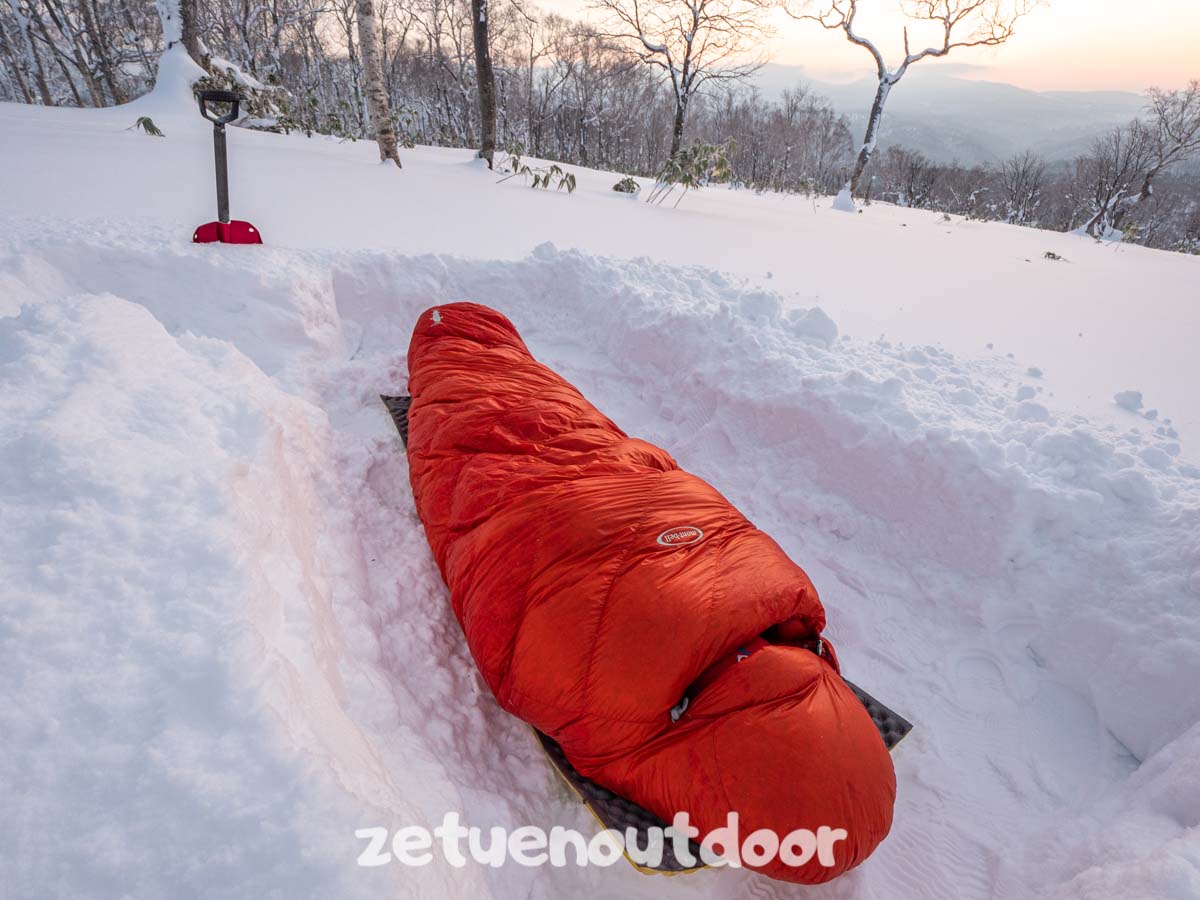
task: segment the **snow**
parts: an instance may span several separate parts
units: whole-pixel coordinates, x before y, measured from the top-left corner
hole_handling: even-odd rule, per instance
[[[181,5],[177,0],[156,0],[156,6],[163,30],[163,41],[168,49],[182,41],[183,27],[183,21]]]
[[[1114,402],[1120,407],[1131,412],[1139,412],[1143,407],[1143,396],[1140,391],[1132,390],[1118,392],[1114,397]]]
[[[848,186],[841,189],[834,199],[831,208],[838,211],[853,213],[858,211]]]
[[[495,191],[495,176],[472,164],[473,152],[420,149],[404,152],[418,174],[404,179],[379,170],[375,145],[229,130],[232,215],[255,222],[273,246],[299,249],[401,249],[408,253],[468,252],[486,258],[521,259],[542,242],[622,259],[644,255],[675,265],[703,264],[762,283],[768,270],[777,273],[770,285],[790,307],[821,307],[846,334],[921,345],[937,343],[958,354],[977,354],[985,341],[1029,366],[1054,367],[1047,384],[1063,408],[1124,429],[1130,418],[1112,407],[1112,395],[1133,385],[1184,435],[1200,441],[1200,401],[1191,386],[1200,310],[1194,299],[1200,278],[1200,258],[993,223],[977,222],[875,204],[855,216],[828,216],[831,201],[710,188],[689,192],[677,210],[619,202],[611,187],[622,176],[568,167],[579,179],[576,193],[551,199],[515,182]],[[0,156],[5,164],[3,209],[11,216],[35,210],[42,219],[120,218],[169,235],[190,234],[197,223],[214,219],[211,129],[184,100],[171,108],[149,97],[111,112],[0,106]],[[146,113],[167,133],[166,141],[123,131]],[[467,217],[495,223],[454,241]],[[1072,259],[1069,267],[1042,258],[1046,249]],[[119,167],[112,176],[97,177],[110,159]],[[347,211],[331,222],[330,209]]]
[[[379,166],[374,146],[229,130],[232,210],[262,228],[265,247],[192,246],[191,227],[212,217],[211,130],[165,78],[154,96],[110,112],[0,106],[0,493],[0,748],[0,880],[6,897],[734,897],[1200,897],[1200,477],[1194,353],[1198,260],[1000,225],[965,222],[874,204],[851,218],[813,201],[704,188],[674,209],[612,201],[615,175],[578,169],[575,195],[500,184],[465,151],[406,151],[402,173]],[[416,314],[436,304],[469,297],[505,311],[533,349],[628,431],[662,445],[718,487],[808,569],[828,607],[832,635],[849,676],[917,723],[895,755],[900,794],[893,834],[864,866],[831,885],[802,891],[737,870],[661,880],[616,868],[357,867],[360,827],[434,826],[453,809],[470,825],[596,827],[548,769],[528,729],[496,708],[470,662],[414,512],[401,445],[377,395],[405,390],[404,352]],[[1164,413],[1154,422],[1112,400],[1133,383]],[[159,140],[125,129],[146,113],[167,133]],[[1073,266],[1041,265],[1046,248],[1067,252]]]

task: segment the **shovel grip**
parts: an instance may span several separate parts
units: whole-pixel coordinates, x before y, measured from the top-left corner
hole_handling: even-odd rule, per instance
[[[219,127],[235,120],[238,116],[240,96],[235,92],[218,90],[204,90],[196,94],[199,103],[201,115]],[[218,115],[207,107],[207,103],[225,103],[230,104],[230,110],[224,115]]]

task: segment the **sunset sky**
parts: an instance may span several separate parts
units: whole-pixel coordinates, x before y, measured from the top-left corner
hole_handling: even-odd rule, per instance
[[[1021,23],[1014,39],[1005,47],[957,50],[942,64],[965,68],[959,74],[1041,90],[1068,89],[1119,89],[1140,91],[1150,86],[1174,87],[1200,76],[1200,0],[1050,0]],[[773,62],[808,67],[818,78],[846,78],[870,74],[872,65],[866,51],[848,44],[840,33],[828,32],[813,23],[796,22],[779,15],[775,20],[777,35],[768,51]],[[862,0],[857,30],[891,52],[892,59],[901,52],[901,18],[896,12],[899,0]],[[587,17],[587,0],[545,0],[544,6],[564,14]]]

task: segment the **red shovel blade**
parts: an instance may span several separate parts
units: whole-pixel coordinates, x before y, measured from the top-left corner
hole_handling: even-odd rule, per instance
[[[206,223],[198,227],[193,236],[193,242],[202,243],[219,242],[237,244],[261,244],[262,240],[257,228],[245,221],[234,220],[227,223],[216,221]]]

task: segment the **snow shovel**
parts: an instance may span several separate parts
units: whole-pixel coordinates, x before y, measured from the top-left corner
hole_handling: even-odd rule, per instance
[[[256,227],[245,221],[229,219],[228,173],[225,125],[238,117],[239,95],[231,91],[207,90],[197,94],[201,115],[214,124],[214,143],[218,220],[201,225],[196,230],[193,236],[193,242],[200,243],[218,242],[238,244],[262,244],[261,236]],[[208,103],[228,104],[228,111],[223,114],[209,108]]]

